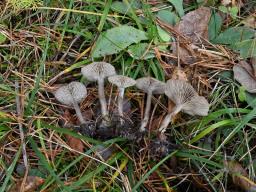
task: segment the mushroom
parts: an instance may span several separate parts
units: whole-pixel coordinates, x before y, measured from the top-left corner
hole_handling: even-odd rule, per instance
[[[252,93],[256,93],[256,75],[255,77],[254,72],[255,74],[254,67],[256,71],[256,67],[255,64],[254,66],[252,61],[252,67],[249,63],[248,63],[245,61],[241,61],[240,60],[239,65],[236,65],[233,67],[234,77],[248,92]]]
[[[109,77],[108,76],[108,81],[113,84],[115,84],[118,88],[119,93],[118,98],[118,111],[119,115],[121,118],[121,124],[123,124],[123,119],[122,121],[123,113],[123,102],[124,92],[125,88],[132,86],[136,84],[136,81],[133,79],[129,77],[121,75],[114,75]]]
[[[104,80],[105,78],[116,74],[115,69],[111,64],[104,62],[94,62],[90,64],[83,67],[81,71],[84,77],[85,77],[90,81],[97,81],[98,85],[98,90],[99,98],[101,106],[101,111],[103,118],[106,118],[108,115],[107,105],[104,90]]]
[[[69,106],[73,106],[76,112],[76,114],[81,124],[85,124],[86,122],[83,117],[80,109],[78,103],[79,103],[86,97],[87,93],[86,87],[81,83],[80,82],[76,82],[74,81],[65,86],[60,87],[54,94],[55,98],[61,103]]]
[[[146,106],[145,110],[144,117],[141,124],[140,129],[141,132],[144,131],[149,119],[149,114],[150,112],[152,95],[155,94],[163,94],[165,89],[165,83],[158,80],[154,78],[150,77],[144,77],[136,80],[136,84],[137,88],[141,89],[143,92],[147,93],[147,97]]]
[[[209,108],[209,104],[207,100],[203,97],[198,95],[198,94],[195,90],[190,84],[185,81],[181,80],[175,80],[171,79],[166,82],[166,83],[165,93],[168,97],[170,99],[174,102],[176,106],[174,108],[171,112],[167,114],[162,123],[159,130],[162,133],[164,133],[173,116],[182,111],[190,115],[194,115],[207,116],[208,114]]]

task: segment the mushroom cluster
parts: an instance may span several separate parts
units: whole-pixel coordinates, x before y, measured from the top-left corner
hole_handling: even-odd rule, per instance
[[[175,105],[172,111],[167,114],[162,122],[158,132],[161,136],[159,139],[163,141],[165,131],[175,115],[181,111],[190,115],[207,116],[209,109],[209,104],[205,98],[201,96],[199,96],[195,89],[187,82],[183,80],[170,79],[165,83],[154,78],[150,77],[143,77],[136,80],[123,75],[117,75],[114,66],[105,62],[94,62],[85,66],[81,70],[83,76],[90,81],[96,81],[98,85],[98,95],[101,108],[102,121],[101,125],[108,128],[111,124],[111,119],[106,100],[104,84],[106,79],[118,88],[118,99],[117,104],[120,127],[125,125],[124,110],[123,112],[125,89],[127,88],[136,85],[137,88],[147,94],[146,104],[144,114],[140,124],[137,128],[137,134],[141,135],[141,133],[145,132],[149,121],[151,106],[151,102],[153,94],[165,94]],[[77,117],[82,125],[84,125],[88,122],[84,118],[79,107],[79,103],[86,97],[87,93],[85,85],[79,82],[72,82],[67,85],[61,87],[55,92],[55,96],[58,101],[65,105],[72,106],[75,110]],[[96,126],[94,130],[98,130]],[[136,132],[132,133],[136,135]]]

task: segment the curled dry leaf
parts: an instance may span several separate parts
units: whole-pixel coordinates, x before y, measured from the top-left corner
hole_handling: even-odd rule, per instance
[[[190,64],[196,61],[196,54],[193,48],[192,44],[197,44],[201,42],[201,39],[208,39],[208,24],[211,16],[211,12],[210,8],[202,7],[198,9],[190,12],[183,16],[181,20],[175,27],[175,28],[182,36],[186,37],[189,42],[187,43],[180,43],[180,45],[178,49],[176,43],[172,43],[172,49],[174,53],[174,54],[178,55],[178,51],[182,62]]]
[[[244,61],[242,61],[238,64],[240,65],[236,65],[233,67],[234,77],[248,92],[252,93],[256,93],[256,77],[254,76],[254,72],[253,67],[246,62]]]
[[[248,175],[246,171],[238,162],[234,161],[224,161],[224,165],[228,171],[228,172],[232,178],[234,184],[241,188],[242,189],[246,191],[256,191],[256,185],[253,181],[248,178]]]
[[[36,176],[28,176],[24,185],[24,190],[22,191],[27,192],[32,192],[36,191],[37,188],[44,183],[44,179],[41,178]],[[17,192],[21,191],[22,181],[23,183],[23,178],[18,180],[17,181],[14,185],[13,185],[9,191],[10,192]]]

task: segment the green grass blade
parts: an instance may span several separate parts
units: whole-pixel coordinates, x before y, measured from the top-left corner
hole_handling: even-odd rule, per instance
[[[11,177],[17,162],[19,158],[21,153],[21,147],[22,149],[21,145],[19,149],[17,152],[13,161],[7,170],[7,172],[6,177],[0,189],[0,192],[5,192],[7,191],[6,188],[9,181]]]

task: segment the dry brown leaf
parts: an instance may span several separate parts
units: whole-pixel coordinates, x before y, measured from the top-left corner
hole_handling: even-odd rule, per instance
[[[248,92],[252,93],[256,93],[256,77],[254,75],[254,71],[251,65],[244,61],[242,61],[238,64],[240,65],[236,65],[233,67],[234,77]]]
[[[24,192],[32,192],[36,191],[37,188],[44,183],[44,179],[41,178],[36,176],[28,176],[24,185]],[[17,181],[14,185],[13,185],[9,191],[10,192],[17,192],[21,191],[22,181],[23,183],[23,178],[18,180]]]
[[[195,51],[193,48],[193,44],[197,44],[201,42],[201,39],[208,39],[208,24],[211,16],[211,12],[210,8],[202,7],[198,9],[190,12],[183,16],[181,21],[175,26],[175,28],[180,34],[181,35],[186,37],[189,42],[185,42],[181,43],[181,41],[178,46],[176,42],[172,44],[172,49],[174,53],[174,54],[179,55],[179,57],[183,63],[188,64],[189,64],[193,63],[197,61],[197,56]]]
[[[246,171],[238,162],[234,161],[224,161],[224,164],[229,173],[232,178],[234,184],[242,189],[246,191],[255,191],[256,187],[256,185],[253,181],[248,178],[248,175]]]
[[[188,13],[184,16],[182,18],[180,22],[175,27],[175,29],[188,38],[193,44],[200,43],[200,38],[208,39],[208,23],[210,19],[211,15],[211,11],[210,8],[202,7],[200,8],[195,10]]]
[[[84,147],[85,147],[83,142],[79,139],[71,136],[70,135],[66,135],[67,143],[71,148],[75,150],[80,152],[84,152]]]

